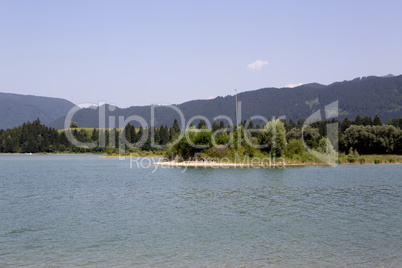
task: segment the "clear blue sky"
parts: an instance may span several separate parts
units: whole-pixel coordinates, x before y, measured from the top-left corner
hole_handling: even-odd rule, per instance
[[[106,101],[122,107],[165,103],[174,104],[194,99],[205,99],[218,96],[233,95],[235,87],[240,92],[266,87],[282,87],[292,84],[315,82],[325,84],[370,75],[402,74],[402,1],[171,1],[101,1],[97,0],[69,1],[25,1],[1,0],[0,5],[0,92],[7,92],[65,98],[75,103]]]

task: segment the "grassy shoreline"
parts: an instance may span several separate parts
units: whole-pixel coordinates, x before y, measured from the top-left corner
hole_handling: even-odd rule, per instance
[[[319,166],[332,165],[322,162],[295,162],[297,161],[284,162],[258,163],[224,162],[202,161],[181,161],[183,162],[175,161],[163,161],[154,163],[154,165],[168,166],[173,167],[203,167],[207,168],[209,167],[214,168],[241,167],[277,167],[279,168],[289,166]],[[402,164],[402,159],[401,161],[387,162],[383,161],[377,162],[367,162],[363,163],[357,162],[351,163],[347,162],[337,163],[333,163],[333,165],[372,165],[377,164],[381,165],[392,164]]]

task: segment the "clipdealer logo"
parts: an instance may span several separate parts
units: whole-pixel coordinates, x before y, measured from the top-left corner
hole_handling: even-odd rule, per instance
[[[71,109],[65,119],[64,126],[66,136],[70,143],[77,147],[89,149],[97,147],[103,148],[107,147],[118,148],[119,156],[119,160],[124,160],[126,156],[126,148],[140,148],[150,137],[151,143],[151,147],[157,149],[163,149],[169,146],[175,146],[184,137],[193,148],[204,149],[205,145],[195,144],[189,136],[191,132],[209,131],[212,125],[209,119],[204,116],[200,115],[193,116],[186,122],[184,114],[177,106],[171,105],[151,105],[150,118],[150,124],[142,117],[138,115],[131,115],[127,117],[109,115],[106,121],[106,109],[109,112],[114,112],[116,107],[112,105],[107,105],[104,101],[97,104],[91,103],[84,103]],[[304,135],[305,128],[321,119],[328,120],[339,116],[338,100],[324,107],[325,116],[321,116],[321,109],[315,112],[307,118],[301,130],[302,134],[301,136],[304,147],[309,153],[319,160],[333,166],[337,166],[338,154],[338,123],[327,123],[326,128],[327,132],[325,152],[320,152],[309,146],[306,142]],[[180,129],[185,130],[181,132],[177,139],[167,145],[160,145],[155,142],[155,110],[159,107],[163,107],[166,109],[171,109],[177,113],[180,123]],[[99,137],[97,141],[87,142],[78,141],[74,136],[70,125],[73,120],[74,115],[83,108],[98,110],[99,126]],[[106,144],[106,129],[112,130],[116,128],[123,129],[129,122],[138,122],[143,129],[150,129],[150,131],[144,131],[139,141],[135,143],[131,143],[127,140],[123,131],[119,131],[119,141],[116,145],[114,131],[109,131],[108,144]],[[211,137],[212,145],[216,146],[216,135],[221,132],[225,131],[229,132],[229,142],[225,145],[234,144],[234,140],[235,132],[240,135],[241,128],[233,128],[239,123],[234,124],[231,118],[225,115],[220,115],[213,118],[213,121],[226,121],[230,127],[225,129],[219,129],[213,133]],[[270,121],[265,117],[260,115],[256,115],[251,117],[246,121],[245,125],[249,132],[256,132],[269,131],[272,135],[273,146],[276,142],[276,127],[265,129],[248,129],[249,124],[253,120],[258,120],[265,122]],[[204,130],[194,129],[190,128],[191,124],[199,120],[204,120],[208,128]],[[266,148],[268,145],[260,144],[253,144],[245,134],[244,142],[253,148],[260,149]],[[241,101],[237,103],[239,119],[241,117]],[[238,146],[241,146],[242,140],[237,138]],[[284,115],[278,119],[287,119]],[[118,123],[116,127],[116,120]]]

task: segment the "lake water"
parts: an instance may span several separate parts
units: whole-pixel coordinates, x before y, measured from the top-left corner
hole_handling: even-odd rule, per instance
[[[41,155],[0,155],[0,267],[224,267],[279,267],[298,266],[337,267],[341,266],[358,267],[402,267],[402,165],[324,166],[290,167],[283,169],[232,168],[228,169],[176,168],[148,167],[148,162],[142,162],[145,167],[139,168],[135,162],[130,169],[130,159],[106,158],[90,155],[53,156]]]

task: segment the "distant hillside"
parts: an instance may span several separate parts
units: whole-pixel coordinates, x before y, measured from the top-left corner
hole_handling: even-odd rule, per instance
[[[16,127],[28,121],[35,121],[38,117],[43,124],[49,124],[58,118],[66,115],[71,108],[75,106],[73,103],[64,99],[44,97],[6,93],[0,93],[0,129],[4,129]]]
[[[306,118],[319,109],[323,110],[325,106],[335,101],[339,101],[340,115],[337,119],[342,119],[346,116],[353,121],[357,115],[380,116],[382,122],[386,122],[389,118],[402,118],[402,75],[397,76],[377,77],[373,76],[355,79],[350,81],[337,82],[327,86],[315,83],[303,85],[293,88],[265,88],[238,94],[238,101],[241,101],[241,119],[245,120],[256,115],[264,116],[269,119],[275,116],[284,116],[288,119],[296,120],[300,118]],[[193,116],[200,115],[212,120],[215,116],[224,115],[230,117],[235,123],[235,96],[226,96],[208,100],[196,100],[176,105],[184,114],[186,122]],[[112,112],[107,112],[106,119],[110,116],[116,116],[115,126],[118,126],[118,116],[128,117],[132,115],[142,116],[150,125],[150,118],[151,110],[150,106],[134,106],[123,109],[117,108]],[[86,108],[76,113],[73,119],[81,127],[98,127],[98,111]],[[161,106],[155,109],[155,126],[159,127],[162,123],[171,126],[175,118],[179,119],[179,115],[172,109]],[[64,118],[60,118],[50,125],[59,129],[64,128]],[[140,126],[136,122],[134,126]],[[109,125],[108,119],[105,124]]]

